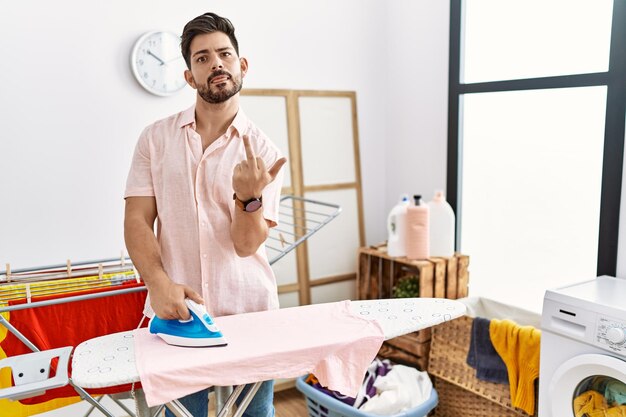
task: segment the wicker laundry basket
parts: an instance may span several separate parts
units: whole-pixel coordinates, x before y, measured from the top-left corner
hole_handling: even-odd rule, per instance
[[[465,363],[470,345],[472,318],[468,317],[462,317],[433,327],[431,339],[431,348],[428,369],[440,398],[434,415],[438,417],[507,417],[528,416],[526,412],[511,406],[509,385],[486,382],[476,378],[476,370]]]

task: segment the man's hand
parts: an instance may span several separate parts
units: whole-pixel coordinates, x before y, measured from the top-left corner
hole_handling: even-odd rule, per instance
[[[185,298],[189,298],[200,304],[205,304],[201,296],[188,286],[168,281],[156,286],[149,288],[150,302],[151,306],[157,317],[168,320],[173,319],[187,320],[191,317],[187,306],[185,302]]]
[[[244,134],[243,141],[246,155],[246,159],[234,167],[232,183],[233,189],[240,201],[245,201],[254,198],[258,198],[262,196],[262,192],[265,187],[275,179],[279,171],[286,162],[286,158],[281,158],[275,162],[273,166],[267,171],[264,161],[260,157],[256,157],[250,144],[250,140],[248,136]]]

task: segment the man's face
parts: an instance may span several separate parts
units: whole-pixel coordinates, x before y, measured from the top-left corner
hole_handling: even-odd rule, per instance
[[[247,70],[247,60],[238,57],[227,35],[221,32],[212,32],[214,33],[197,35],[190,44],[190,54],[191,70],[185,71],[185,77],[188,83],[197,90],[199,95],[207,102],[212,104],[225,102],[241,90],[243,78]]]

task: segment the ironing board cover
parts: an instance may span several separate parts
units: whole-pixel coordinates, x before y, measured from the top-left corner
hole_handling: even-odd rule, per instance
[[[159,338],[143,329],[93,339],[77,346],[73,360],[73,381],[83,388],[108,386],[141,380],[149,406],[161,404],[213,385],[236,385],[278,378],[293,378],[309,372],[314,373],[323,385],[347,395],[356,395],[367,367],[376,355],[383,340],[422,329],[463,315],[466,307],[457,300],[417,298],[407,299],[355,301],[321,304],[215,318],[216,323],[230,344],[226,347],[186,348],[167,345]]]

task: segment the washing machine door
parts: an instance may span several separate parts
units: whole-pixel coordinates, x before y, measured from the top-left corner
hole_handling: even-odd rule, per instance
[[[598,354],[584,354],[572,358],[562,364],[554,373],[548,389],[551,413],[551,417],[570,417],[616,415],[623,414],[604,414],[615,407],[626,412],[626,361],[611,356]]]

